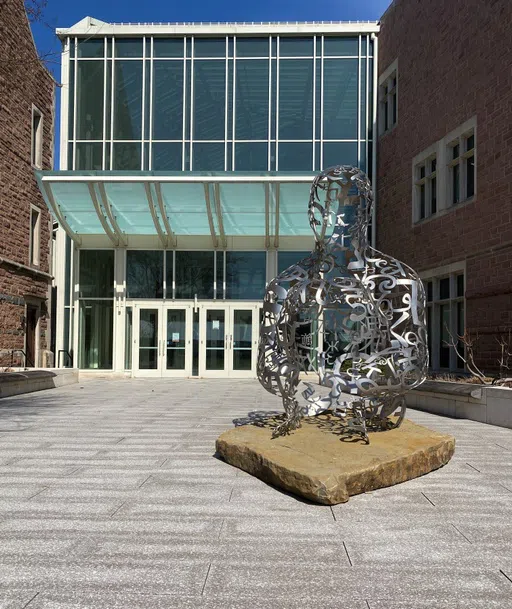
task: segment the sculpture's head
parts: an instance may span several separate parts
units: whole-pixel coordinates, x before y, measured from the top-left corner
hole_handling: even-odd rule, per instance
[[[360,243],[365,242],[366,233],[371,217],[373,198],[370,182],[365,173],[353,166],[335,166],[322,171],[314,180],[311,188],[308,211],[310,224],[314,232],[316,241],[325,246],[336,245],[341,248],[350,247],[350,243],[354,237],[358,238]]]

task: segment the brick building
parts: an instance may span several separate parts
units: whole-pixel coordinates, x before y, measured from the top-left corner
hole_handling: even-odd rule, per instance
[[[459,369],[464,365],[444,342],[464,328],[479,339],[475,349],[478,363],[488,371],[496,370],[499,353],[498,337],[508,334],[512,326],[512,54],[512,5],[509,0],[429,0],[395,0],[382,18],[379,36],[379,105],[377,247],[403,260],[419,271],[426,282],[429,298],[429,324],[431,347],[431,364],[434,369]]]
[[[52,222],[34,176],[34,168],[52,169],[54,98],[54,80],[40,61],[36,50],[22,0],[2,0],[0,14],[0,367],[10,366],[12,360],[15,365],[42,366],[51,364],[49,353],[50,332],[49,307],[50,298]]]

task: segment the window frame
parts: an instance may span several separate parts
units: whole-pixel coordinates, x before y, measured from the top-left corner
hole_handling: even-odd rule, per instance
[[[411,166],[412,208],[411,213],[413,226],[442,216],[456,208],[476,201],[477,197],[477,121],[475,115],[462,124],[443,138],[436,141],[413,158]],[[434,159],[436,160],[436,173],[430,172],[431,177],[436,179],[436,213],[425,213],[425,217],[421,216],[420,186],[423,179],[419,177],[418,171],[423,165]],[[458,186],[460,195],[458,203],[453,204],[453,169],[456,165],[461,168],[458,173]],[[473,194],[467,197],[467,169],[470,159],[473,159]],[[432,211],[431,205],[432,199],[426,196],[426,212]],[[460,146],[457,156],[453,158],[453,146]],[[473,136],[473,148],[467,149],[467,142]]]
[[[460,361],[453,348],[449,347],[449,367],[440,367],[440,351],[442,346],[441,317],[441,307],[449,305],[449,330],[454,338],[458,335],[458,304],[463,303],[463,309],[464,331],[466,322],[466,301],[465,294],[467,277],[465,263],[461,262],[421,273],[421,278],[423,282],[427,299],[427,324],[432,330],[429,339],[429,370],[437,372],[448,372],[459,373],[467,371],[464,362]],[[440,289],[440,284],[443,279],[449,279],[449,298],[441,298]],[[460,275],[463,279],[463,295],[458,295],[457,290],[457,279]],[[429,282],[432,286],[432,299],[428,298]],[[464,346],[459,340],[459,347],[464,354]]]
[[[32,103],[31,118],[31,166],[39,170],[43,168],[43,134],[44,116],[37,106]],[[36,126],[36,118],[39,119]]]
[[[449,142],[448,141],[447,148],[448,165],[447,196],[448,205],[453,207],[465,202],[473,200],[476,195],[476,139],[475,128],[473,127],[468,130],[460,134]],[[473,159],[473,193],[468,196],[467,187],[468,160]],[[455,167],[458,167],[458,201],[454,197],[454,177]],[[467,147],[467,142],[473,136],[473,146],[469,150]],[[453,149],[458,146],[458,153],[456,157],[453,156]]]
[[[29,265],[35,267],[40,267],[40,253],[41,231],[41,218],[42,210],[38,207],[32,204],[31,203],[29,221],[30,222],[29,229]],[[33,218],[35,214],[37,217],[35,223],[33,223]]]
[[[398,122],[398,59],[395,59],[382,74],[379,78],[378,87],[378,125],[379,137],[393,130],[396,126]]]

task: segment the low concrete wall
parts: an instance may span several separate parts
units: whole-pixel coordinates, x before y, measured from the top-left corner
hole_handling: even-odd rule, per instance
[[[505,427],[512,428],[512,389],[492,386],[449,382],[445,381],[426,381],[419,388],[410,392],[406,396],[407,406],[424,411],[456,418],[463,418],[489,424]]]
[[[0,398],[63,386],[75,383],[78,383],[78,370],[74,369],[39,369],[23,371],[0,373]]]

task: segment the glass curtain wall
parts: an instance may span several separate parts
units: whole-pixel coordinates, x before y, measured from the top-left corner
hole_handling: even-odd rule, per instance
[[[160,38],[155,37],[71,39],[68,151],[68,168],[88,170],[258,170],[313,171],[339,163],[353,164],[371,172],[373,44],[368,34],[356,36],[269,36],[255,37],[227,36],[215,38],[188,37]]]
[[[78,366],[82,369],[112,369],[113,359],[114,291],[114,250],[81,250],[79,260],[79,359]]]
[[[126,255],[126,282],[128,299],[181,299],[192,300],[196,297],[200,300],[223,299],[246,300],[263,300],[266,281],[266,251],[216,251],[211,250],[197,251],[127,250]]]

